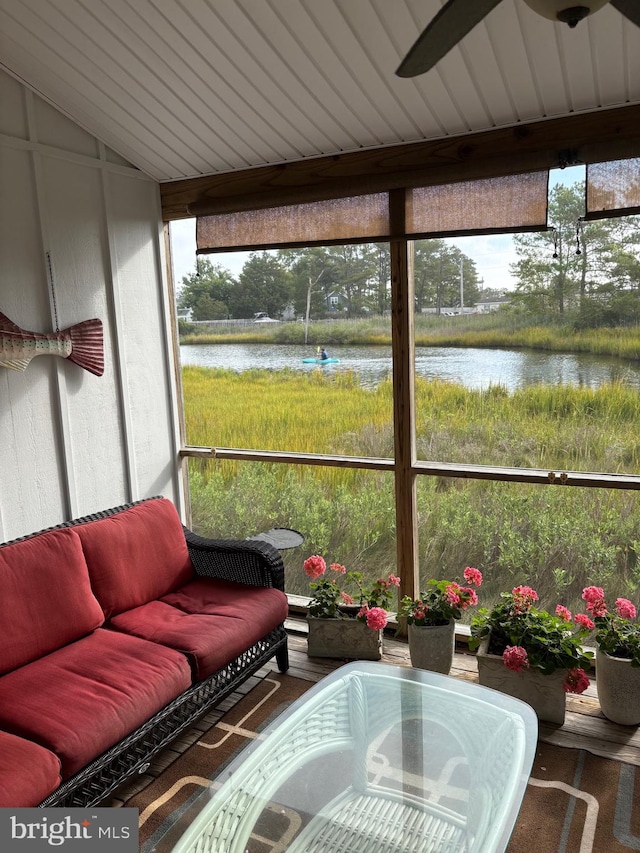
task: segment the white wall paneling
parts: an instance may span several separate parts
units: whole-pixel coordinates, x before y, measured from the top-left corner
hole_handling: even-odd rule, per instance
[[[0,183],[3,201],[0,217],[0,310],[21,326],[35,332],[52,332],[57,322],[60,328],[97,316],[104,327],[105,373],[98,378],[65,359],[38,356],[24,372],[0,367],[0,540],[6,540],[67,519],[159,492],[181,504],[178,477],[174,378],[167,338],[166,282],[161,269],[165,250],[159,237],[161,226],[158,185],[9,76],[0,71],[0,100],[11,105],[15,116],[0,120]],[[47,252],[51,259],[56,306],[47,275]]]

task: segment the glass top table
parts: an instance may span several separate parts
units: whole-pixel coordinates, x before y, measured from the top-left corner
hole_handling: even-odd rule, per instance
[[[526,787],[535,752],[538,728],[535,712],[523,702],[478,684],[426,671],[383,663],[359,661],[340,667],[300,697],[231,762],[217,780],[199,814],[175,846],[173,853],[263,853],[267,851],[376,853],[421,851],[471,852],[505,851]]]

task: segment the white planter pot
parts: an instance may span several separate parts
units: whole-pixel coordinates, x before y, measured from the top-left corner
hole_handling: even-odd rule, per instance
[[[613,657],[596,648],[596,684],[600,706],[603,713],[610,721],[623,725],[640,725],[640,668],[632,667],[630,659]]]
[[[501,656],[488,654],[489,637],[481,642],[477,652],[477,660],[480,685],[495,689],[524,701],[532,707],[540,720],[560,725],[564,724],[566,705],[566,694],[562,688],[567,675],[567,669],[558,670],[546,676],[536,669],[530,669],[519,672],[512,671],[505,666]]]
[[[445,674],[449,673],[453,659],[455,640],[455,623],[452,619],[449,623],[439,626],[417,626],[413,624],[408,624],[408,639],[411,663],[413,667]]]
[[[365,623],[354,619],[329,619],[308,617],[308,656],[313,657],[325,657],[352,660],[356,659],[369,660],[380,660],[382,656],[382,631],[370,629]]]

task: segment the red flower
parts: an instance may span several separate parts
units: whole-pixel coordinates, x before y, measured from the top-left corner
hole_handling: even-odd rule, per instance
[[[591,630],[595,627],[595,623],[585,614],[576,614],[574,618],[574,622],[581,627]]]
[[[580,668],[576,668],[568,671],[568,673],[563,686],[564,691],[579,694],[583,693],[590,685],[589,679],[584,670]]]
[[[516,613],[522,613],[527,611],[530,609],[534,602],[540,600],[537,592],[528,586],[521,585],[514,588],[512,591]]]
[[[330,565],[330,569],[338,573],[345,574],[346,574],[346,568],[344,565],[337,563],[331,563]]]
[[[382,608],[374,607],[367,610],[366,615],[366,622],[368,627],[373,630],[383,630],[387,623],[387,612]]]
[[[636,609],[632,602],[623,598],[618,598],[616,601],[616,611],[621,618],[630,619],[636,619]]]
[[[307,558],[304,562],[303,566],[304,570],[308,576],[315,579],[323,575],[326,570],[326,563],[323,557],[318,555],[314,555]]]
[[[507,646],[503,654],[503,661],[506,667],[515,672],[520,672],[524,669],[529,668],[529,664],[527,651],[523,648],[519,646]]]
[[[462,611],[471,606],[476,606],[478,603],[478,597],[476,591],[468,587],[461,587],[460,590],[461,595],[459,605]]]
[[[563,619],[565,621],[570,622],[572,619],[572,615],[570,611],[565,606],[558,604],[555,610],[556,615]]]
[[[454,605],[460,605],[462,600],[460,596],[461,589],[456,582],[451,582],[447,587],[445,591],[445,596],[448,602]]]
[[[604,616],[607,612],[603,589],[595,586],[591,586],[583,589],[582,597],[587,603],[587,608],[595,617]]]
[[[470,584],[474,586],[479,587],[482,583],[483,577],[481,571],[476,568],[472,567],[466,567],[463,573],[464,579]]]

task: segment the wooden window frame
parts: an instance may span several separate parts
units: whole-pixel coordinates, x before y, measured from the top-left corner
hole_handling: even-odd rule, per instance
[[[209,458],[386,471],[393,474],[395,483],[397,554],[398,573],[402,579],[400,594],[414,596],[418,591],[416,487],[418,475],[575,487],[640,490],[640,476],[429,462],[416,460],[413,346],[413,289],[409,241],[405,235],[405,193],[408,188],[562,167],[567,165],[638,157],[640,153],[640,104],[432,142],[390,147],[163,184],[160,188],[164,222],[201,215],[257,209],[388,190],[391,224],[392,336],[393,380],[394,458],[367,458],[222,448],[186,446],[183,427],[181,457],[183,464],[190,458]]]

